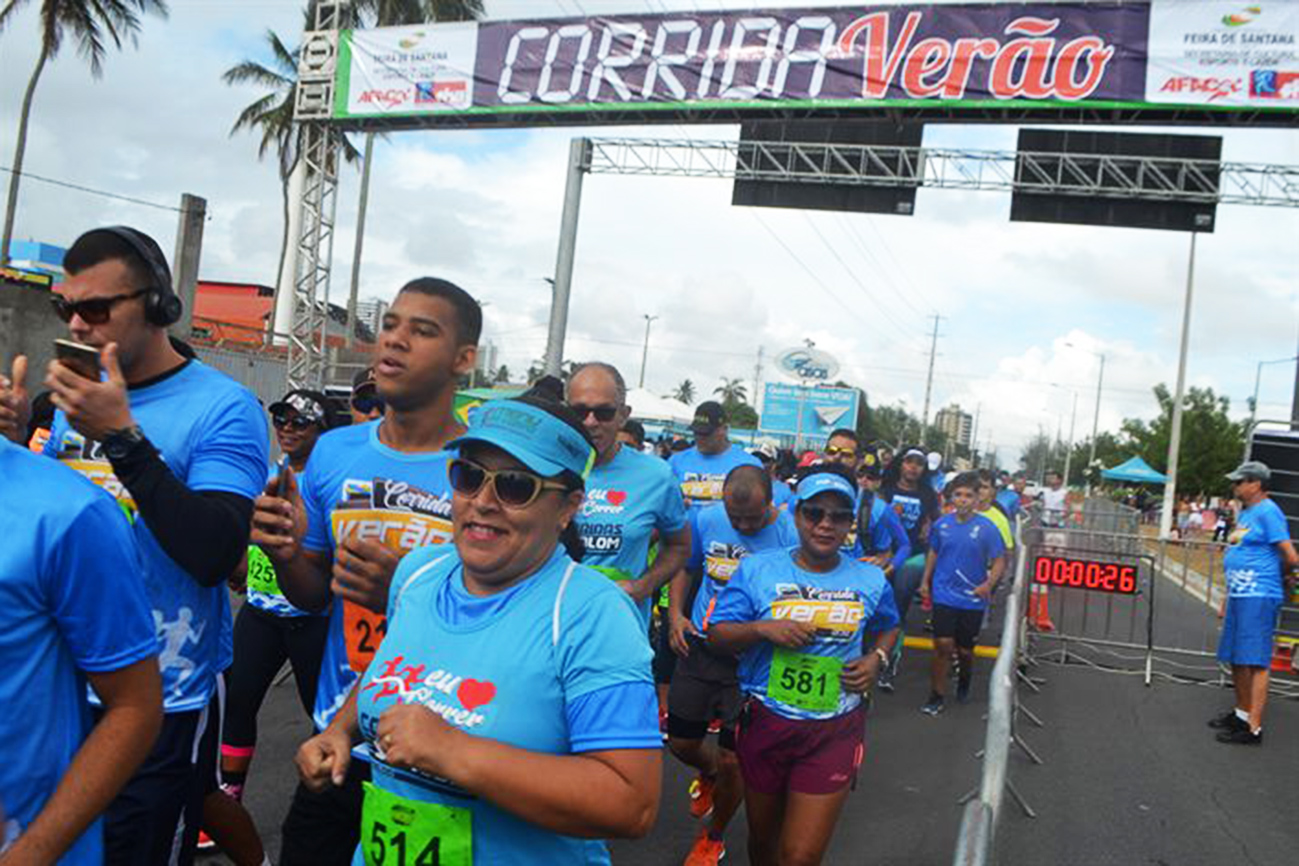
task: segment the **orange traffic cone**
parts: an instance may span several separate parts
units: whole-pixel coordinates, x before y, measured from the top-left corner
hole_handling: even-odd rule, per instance
[[[1042,585],[1034,584],[1030,589],[1028,617],[1029,621],[1039,631],[1054,631],[1055,627],[1049,616],[1048,587]]]

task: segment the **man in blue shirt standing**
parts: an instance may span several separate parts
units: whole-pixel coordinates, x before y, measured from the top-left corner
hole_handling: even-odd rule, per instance
[[[921,712],[935,716],[943,711],[949,670],[954,649],[959,661],[957,698],[962,704],[968,699],[972,676],[975,643],[992,594],[1005,569],[1005,546],[996,524],[975,511],[979,481],[977,473],[963,473],[948,484],[944,495],[956,510],[942,517],[935,523],[929,539],[930,547],[920,588],[922,598],[933,597],[934,654],[931,669],[931,694]]]
[[[218,681],[232,660],[231,618],[226,581],[245,553],[254,498],[265,482],[268,453],[267,425],[254,395],[232,379],[181,353],[166,332],[182,313],[165,258],[154,239],[130,227],[112,226],[86,232],[70,246],[62,264],[68,276],[50,299],[73,340],[100,351],[97,369],[80,372],[62,361],[51,362],[45,383],[58,410],[45,452],[80,472],[114,498],[129,519],[142,564],[142,579],[159,639],[165,720],[152,752],[106,814],[106,862],[112,864],[187,863],[193,856],[203,798],[216,789],[221,703]],[[251,821],[242,810],[242,832],[256,834]]]
[[[148,754],[161,724],[161,689],[157,661],[158,643],[140,575],[140,565],[128,524],[111,501],[73,473],[0,438],[0,477],[19,495],[0,498],[0,532],[7,541],[0,548],[0,708],[0,735],[5,757],[0,766],[0,861],[98,866],[104,861],[103,833],[98,818]],[[93,728],[86,693],[87,680],[103,704],[101,719]]]
[[[695,446],[675,454],[668,460],[688,505],[698,507],[721,500],[724,481],[731,469],[739,465],[761,465],[759,461],[739,447],[732,445],[728,437],[729,428],[723,407],[715,401],[705,401],[696,408],[691,427],[695,435]]]
[[[1229,597],[1216,657],[1231,668],[1236,697],[1236,707],[1211,721],[1210,726],[1219,730],[1218,742],[1256,746],[1262,743],[1262,719],[1267,696],[1269,671],[1278,612],[1288,591],[1292,591],[1296,568],[1299,563],[1284,513],[1265,491],[1272,473],[1267,465],[1258,461],[1246,461],[1226,477],[1232,482],[1233,493],[1243,506],[1235,529],[1230,533],[1224,561]]]

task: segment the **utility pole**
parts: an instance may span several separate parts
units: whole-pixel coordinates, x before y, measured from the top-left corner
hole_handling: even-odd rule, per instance
[[[1095,463],[1096,457],[1099,417],[1105,365],[1105,354],[1100,352],[1099,357],[1100,364],[1098,376],[1096,400],[1089,454],[1088,470],[1086,485],[1086,495],[1090,498],[1091,490],[1091,477],[1090,473]]]
[[[1299,364],[1296,368],[1295,386],[1293,394],[1291,419],[1292,429],[1299,427]]]
[[[979,468],[979,463],[976,457],[978,438],[977,438],[979,423],[981,415],[981,402],[976,405],[976,411],[969,441],[970,458],[972,459],[975,470]]]
[[[923,445],[926,436],[928,425],[928,414],[932,390],[932,383],[936,353],[936,343],[939,335],[938,331],[940,322],[943,317],[935,313],[932,317],[934,323],[931,341],[926,388],[922,414],[921,429],[921,440]]]
[[[652,322],[659,317],[643,314],[646,324],[641,367],[638,387],[643,389],[644,387],[648,348],[649,335]]]
[[[759,346],[754,372],[752,398],[752,405],[757,412],[759,404],[759,392],[762,382],[762,371],[764,356],[764,347]]]
[[[1180,453],[1180,439],[1183,416],[1183,404],[1185,397],[1185,384],[1193,297],[1195,257],[1197,233],[1192,232],[1189,252],[1180,344],[1178,374],[1173,400],[1171,424],[1166,473],[1167,481],[1165,485],[1161,515],[1159,536],[1163,541],[1170,538],[1176,504],[1177,476]]]
[[[1078,395],[1076,390],[1073,395],[1073,404],[1071,416],[1071,421],[1069,437],[1066,453],[1064,476],[1064,484],[1067,489],[1072,461],[1072,452],[1074,443],[1075,429],[1077,411]]]
[[[181,197],[179,221],[173,262],[174,290],[182,303],[182,316],[171,328],[172,334],[182,341],[189,342],[196,299],[196,288],[202,248],[207,203],[205,199],[185,192]]]
[[[350,349],[355,339],[357,307],[366,218],[368,211],[369,186],[374,149],[375,132],[366,133],[362,167],[361,193],[358,205],[358,213],[352,267],[346,311],[345,347]]]

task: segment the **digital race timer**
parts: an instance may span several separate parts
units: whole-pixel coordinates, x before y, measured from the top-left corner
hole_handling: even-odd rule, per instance
[[[1133,595],[1137,592],[1138,575],[1136,566],[1072,559],[1065,556],[1037,556],[1033,572],[1033,583],[1041,585],[1075,588],[1115,594]]]

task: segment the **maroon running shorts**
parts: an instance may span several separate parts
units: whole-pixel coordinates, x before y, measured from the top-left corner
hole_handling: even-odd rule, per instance
[[[761,793],[774,795],[789,791],[806,794],[820,795],[838,792],[853,782],[864,755],[864,708],[860,707],[842,716],[823,720],[797,720],[784,718],[755,699],[749,702],[747,711],[741,722],[737,744],[737,754],[745,784]]]

